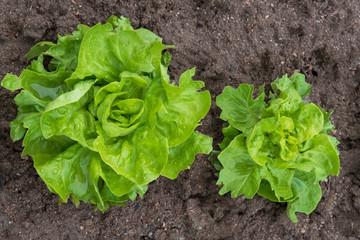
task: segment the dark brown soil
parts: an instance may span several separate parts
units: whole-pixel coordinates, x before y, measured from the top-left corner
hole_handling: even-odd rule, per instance
[[[27,64],[23,57],[36,42],[43,40],[56,41],[57,33],[68,34],[75,30],[78,23],[90,25],[105,21],[111,14],[128,16],[135,27],[145,27],[163,37],[165,43],[177,45],[170,68],[172,77],[176,78],[189,67],[197,66],[197,79],[204,81],[214,100],[226,85],[236,86],[240,83],[251,83],[257,86],[268,83],[284,74],[299,71],[306,74],[308,80],[313,86],[311,100],[326,108],[335,110],[332,119],[336,127],[335,135],[340,141],[341,171],[338,177],[332,176],[322,183],[323,197],[316,210],[310,215],[298,214],[299,223],[292,223],[285,214],[286,205],[273,203],[260,197],[249,200],[242,198],[232,199],[229,195],[219,196],[214,167],[210,165],[205,155],[198,156],[190,170],[182,172],[177,180],[172,181],[162,177],[150,184],[149,190],[145,197],[129,203],[128,207],[112,207],[105,214],[94,212],[92,206],[82,203],[78,209],[70,203],[57,206],[57,196],[50,193],[33,168],[31,158],[21,157],[21,142],[13,143],[9,136],[9,122],[16,116],[15,94],[0,88],[0,239],[210,239],[360,239],[360,97],[359,93],[360,77],[360,5],[358,0],[250,0],[246,1],[234,0],[172,0],[119,1],[79,0],[66,1],[44,0],[0,0],[0,80],[9,72],[19,74]],[[204,119],[199,131],[214,137],[214,144],[221,142],[221,129],[220,110],[213,102],[209,115]]]

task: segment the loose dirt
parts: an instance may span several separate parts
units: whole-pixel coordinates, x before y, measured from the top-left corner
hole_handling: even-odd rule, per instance
[[[162,177],[151,183],[145,197],[129,203],[127,207],[113,207],[104,213],[94,212],[92,206],[83,203],[77,208],[70,203],[57,206],[58,197],[50,193],[34,169],[31,157],[21,157],[21,142],[13,143],[9,136],[9,124],[16,116],[15,94],[0,88],[0,239],[183,239],[360,239],[360,138],[359,128],[360,108],[360,5],[358,0],[305,0],[301,1],[283,0],[241,0],[165,1],[155,0],[133,1],[122,1],[74,0],[70,1],[36,0],[32,1],[0,0],[0,80],[8,73],[19,74],[27,64],[23,57],[34,44],[42,40],[55,41],[58,34],[70,34],[80,23],[90,25],[105,21],[111,14],[129,17],[134,27],[145,27],[162,37],[164,43],[177,45],[170,68],[171,77],[176,80],[184,70],[197,66],[196,79],[204,81],[213,98],[211,110],[198,130],[213,137],[215,149],[222,138],[221,130],[220,109],[215,106],[215,96],[221,93],[226,84],[235,87],[240,83],[268,84],[277,77],[299,71],[305,74],[313,89],[310,99],[327,110],[334,109],[332,119],[336,127],[335,135],[340,142],[341,171],[338,177],[332,176],[322,183],[323,197],[316,210],[310,215],[298,214],[299,222],[295,224],[288,219],[285,212],[286,205],[274,203],[257,196],[251,200],[240,197],[234,200],[229,195],[219,196],[214,167],[207,161],[207,155],[199,155],[190,169],[181,173],[177,180],[172,181]]]

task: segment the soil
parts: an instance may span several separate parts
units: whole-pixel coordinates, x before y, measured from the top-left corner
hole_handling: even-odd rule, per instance
[[[240,83],[250,83],[259,86],[285,74],[299,71],[305,74],[313,89],[310,99],[327,110],[334,109],[332,119],[336,127],[334,134],[340,142],[341,171],[338,177],[331,176],[322,183],[323,196],[316,210],[310,215],[298,214],[299,223],[292,223],[286,216],[286,205],[271,202],[258,196],[253,199],[238,198],[232,199],[229,194],[220,197],[214,168],[209,162],[206,155],[199,155],[190,169],[183,172],[173,181],[162,177],[151,183],[145,197],[129,203],[127,207],[112,207],[104,213],[93,211],[92,205],[82,204],[77,208],[71,203],[58,206],[58,197],[50,192],[34,170],[31,157],[21,157],[21,142],[13,143],[9,136],[9,122],[16,117],[16,106],[13,100],[16,93],[0,88],[0,239],[217,239],[360,239],[360,94],[360,5],[358,0],[250,0],[246,1],[234,0],[171,0],[118,1],[80,0],[65,1],[45,0],[0,0],[0,80],[8,73],[19,74],[28,64],[23,57],[34,44],[42,40],[55,41],[58,34],[70,34],[80,23],[90,25],[105,21],[111,15],[129,17],[134,27],[145,27],[162,37],[164,43],[177,45],[170,68],[171,78],[176,79],[187,69],[197,66],[196,79],[204,81],[213,98],[211,110],[198,130],[213,137],[215,149],[222,138],[221,129],[220,110],[215,104],[215,96],[221,93],[226,84],[235,87]]]

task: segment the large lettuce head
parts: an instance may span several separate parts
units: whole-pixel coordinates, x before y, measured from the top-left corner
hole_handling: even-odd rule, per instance
[[[25,57],[35,58],[19,77],[7,73],[1,85],[10,90],[23,89],[15,98],[19,113],[11,124],[11,136],[14,141],[22,139],[24,148],[23,155],[29,155],[33,157],[35,168],[50,190],[60,196],[60,202],[66,202],[70,196],[73,202],[78,205],[80,201],[94,203],[98,209],[105,210],[111,205],[122,205],[125,200],[136,198],[137,194],[143,195],[147,189],[147,184],[162,175],[172,179],[176,178],[179,172],[188,168],[198,153],[209,153],[212,148],[212,139],[195,131],[200,121],[207,114],[212,100],[208,91],[198,91],[205,86],[202,81],[192,81],[196,69],[189,70],[181,75],[178,86],[171,82],[167,70],[172,55],[162,50],[174,47],[163,45],[160,37],[145,29],[134,30],[127,19],[111,16],[105,25],[98,24],[90,28],[84,25],[78,25],[78,31],[59,38],[56,44],[51,42],[41,42],[35,45]],[[49,64],[44,64],[44,57],[48,58]]]
[[[273,201],[288,203],[287,214],[292,221],[297,222],[295,212],[311,213],[315,208],[321,197],[321,190],[319,182],[324,180],[329,174],[336,176],[339,172],[339,153],[337,149],[338,140],[327,134],[334,129],[329,118],[330,114],[313,103],[308,103],[304,98],[310,94],[311,85],[306,83],[304,75],[295,72],[289,79],[286,75],[272,82],[272,89],[269,101],[265,102],[265,95],[263,86],[259,89],[257,98],[253,100],[253,85],[242,84],[236,89],[226,87],[223,93],[217,97],[217,105],[222,109],[221,118],[229,122],[223,130],[224,139],[220,146],[222,150],[218,157],[221,166],[219,176],[218,185],[223,186],[219,194],[224,194],[230,191],[233,198],[242,194],[251,199],[256,193]]]

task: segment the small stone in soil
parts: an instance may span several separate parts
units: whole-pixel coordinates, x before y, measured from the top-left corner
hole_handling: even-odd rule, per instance
[[[231,71],[233,71],[235,67],[234,64],[230,64],[229,69]]]
[[[24,225],[27,229],[30,225],[30,222],[26,221],[24,224]]]

